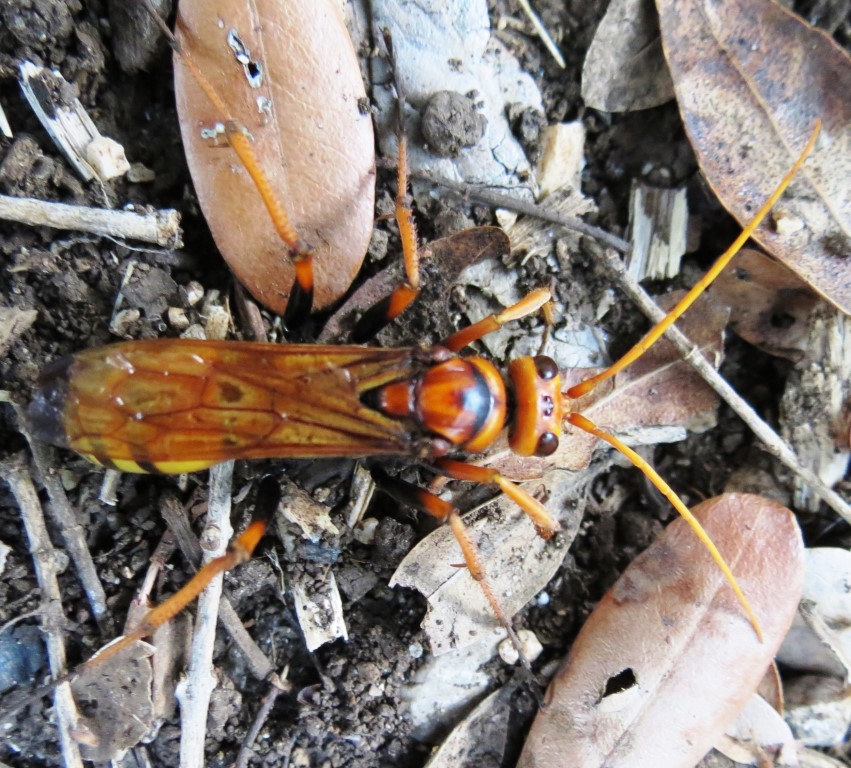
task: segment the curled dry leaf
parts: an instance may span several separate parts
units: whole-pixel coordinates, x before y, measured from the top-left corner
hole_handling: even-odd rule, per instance
[[[799,672],[803,671],[839,677],[848,685],[851,681],[851,596],[847,587],[851,580],[851,553],[841,548],[820,547],[808,549],[806,553],[806,573],[801,606],[793,626],[778,653],[778,661]]]
[[[793,272],[759,251],[745,248],[736,257],[733,268],[723,271],[709,289],[711,295],[731,308],[730,326],[740,336],[750,343],[771,354],[797,362],[803,358],[807,349],[808,318],[818,299]]]
[[[315,249],[315,306],[323,308],[343,294],[358,271],[369,241],[373,223],[374,177],[373,130],[357,59],[340,14],[332,0],[317,0],[311,3],[227,0],[213,8],[202,0],[181,0],[177,25],[179,38],[231,110],[230,116],[218,114],[180,59],[175,57],[175,87],[184,145],[199,200],[218,247],[240,281],[261,302],[278,313],[284,309],[293,281],[293,266],[251,180],[232,151],[201,135],[229,116],[245,124],[254,141],[254,149],[300,236]]]
[[[750,697],[744,708],[715,745],[715,748],[736,762],[746,765],[759,765],[760,756],[771,753],[774,759],[771,765],[777,768],[784,766],[799,766],[794,736],[781,714],[756,693]]]
[[[851,100],[851,60],[826,34],[809,26],[773,0],[685,0],[657,0],[665,54],[671,69],[680,112],[705,177],[726,208],[743,224],[749,220],[790,168],[820,119],[823,128],[817,147],[783,199],[756,232],[754,238],[828,300],[847,313],[851,312],[851,285],[847,258],[851,245]]]
[[[653,765],[692,768],[738,714],[756,688],[795,615],[803,581],[803,543],[793,513],[773,501],[747,494],[727,494],[700,504],[693,510],[733,569],[761,623],[766,639],[761,643],[717,566],[683,520],[674,521],[647,551],[636,559],[596,608],[581,631],[566,662],[547,692],[547,707],[539,712],[518,765],[522,768],[551,768],[563,766],[567,754],[573,768],[601,766],[616,768]]]
[[[582,96],[587,106],[607,112],[625,112],[651,108],[669,102],[674,96],[670,73],[664,62],[657,19],[651,0],[613,0],[596,31],[584,62],[582,74]]]

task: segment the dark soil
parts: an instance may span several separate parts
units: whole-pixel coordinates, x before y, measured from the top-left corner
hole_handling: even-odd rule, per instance
[[[83,204],[177,208],[183,217],[186,247],[179,253],[136,249],[107,239],[4,222],[0,230],[0,304],[39,311],[36,322],[0,360],[0,385],[25,403],[41,367],[62,355],[116,340],[108,329],[115,299],[130,259],[137,262],[132,284],[124,289],[125,306],[138,310],[121,327],[127,339],[173,335],[163,318],[169,306],[183,306],[194,322],[199,310],[185,305],[186,286],[193,280],[227,295],[233,288],[200,214],[182,152],[172,86],[170,56],[154,35],[155,54],[144,72],[128,74],[116,63],[116,45],[127,45],[125,23],[98,0],[7,0],[0,11],[0,99],[16,137],[0,139],[0,193]],[[396,564],[426,527],[413,515],[390,519],[396,506],[379,493],[372,514],[385,517],[376,546],[369,547],[346,538],[287,553],[269,536],[258,559],[227,577],[226,584],[236,611],[278,671],[287,666],[291,691],[279,696],[255,745],[253,765],[374,766],[423,766],[434,745],[415,740],[400,695],[423,658],[412,649],[429,647],[419,627],[426,603],[418,594],[386,586]],[[547,105],[545,117],[522,115],[516,129],[534,153],[541,124],[582,118],[588,130],[583,189],[599,205],[594,224],[621,236],[626,228],[629,183],[649,166],[671,170],[671,182],[683,183],[697,172],[674,105],[613,117],[584,109],[579,93],[582,61],[606,2],[537,2],[546,26],[564,32],[567,70],[560,70],[528,27],[506,40],[539,83]],[[103,472],[66,451],[51,454],[72,501],[108,596],[112,618],[99,627],[92,617],[72,567],[61,575],[69,665],[80,663],[118,632],[165,528],[158,511],[166,494],[178,494],[182,502],[204,498],[207,473],[192,475],[184,488],[168,477],[122,475],[114,508],[98,500]],[[550,602],[532,605],[514,619],[517,627],[529,626],[548,641],[535,669],[553,671],[596,601],[673,514],[632,470],[612,469],[595,482],[581,533],[548,591]],[[123,144],[130,158],[154,172],[151,183],[113,182],[104,190],[79,181],[20,97],[16,65],[27,58],[60,69],[102,132]],[[753,437],[723,408],[718,429],[656,452],[655,465],[689,504],[720,492],[733,469],[748,465],[777,469],[752,449]],[[223,682],[205,745],[208,765],[231,766],[269,686],[253,678],[227,636],[220,630],[215,661]],[[295,571],[320,572],[332,562],[347,586],[345,610],[350,639],[307,653],[290,602],[278,589]],[[27,613],[27,624],[38,624],[39,593],[17,504],[5,483],[0,483],[0,540],[12,548],[0,584],[0,624]],[[255,481],[267,472],[283,473],[340,512],[346,501],[350,463],[239,464],[234,485],[240,499],[234,505],[234,528],[241,528],[252,515]],[[11,766],[58,765],[60,757],[49,694],[21,711],[0,738],[0,760]],[[724,373],[771,417],[782,389],[786,365],[733,341]],[[537,705],[527,680],[496,660],[491,665],[494,689],[510,681],[511,730],[502,766],[513,765]],[[609,285],[584,252],[574,256],[572,285],[560,288],[570,308],[591,318]],[[703,214],[705,234],[692,273],[725,247],[735,226],[695,184],[694,208]],[[177,765],[178,718],[172,714],[144,750],[154,766]],[[632,341],[644,323],[623,298],[602,321],[620,346]],[[0,410],[0,461],[27,449],[8,407]],[[430,200],[417,200],[417,213],[424,236],[441,230],[448,212]],[[420,311],[399,328],[411,343],[440,335],[427,311]],[[186,581],[190,569],[177,555],[154,595],[168,595]],[[397,254],[397,238],[382,222],[374,251]],[[479,206],[452,213],[468,223],[491,223],[491,212]],[[512,0],[493,0],[495,15],[523,18]],[[616,515],[611,499],[627,500],[643,514]],[[380,176],[379,200],[392,194],[391,176]],[[530,265],[518,279],[530,287],[538,283]],[[47,675],[44,660],[34,679]],[[369,692],[380,678],[380,696]]]

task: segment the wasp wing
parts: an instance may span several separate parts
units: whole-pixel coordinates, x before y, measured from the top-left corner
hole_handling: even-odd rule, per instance
[[[37,434],[52,442],[64,445],[99,463],[129,471],[185,472],[200,469],[225,460],[240,458],[355,456],[411,453],[413,427],[362,404],[361,395],[370,388],[415,375],[419,367],[414,361],[414,350],[318,345],[280,345],[224,341],[152,340],[123,343],[81,352],[47,369],[28,413]]]

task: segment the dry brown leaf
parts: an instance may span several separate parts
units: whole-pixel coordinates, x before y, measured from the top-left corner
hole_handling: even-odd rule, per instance
[[[851,271],[847,263],[851,242],[851,68],[848,56],[824,33],[811,27],[772,0],[657,0],[665,54],[671,69],[680,112],[705,177],[726,208],[745,225],[791,167],[820,118],[823,125],[820,141],[790,190],[755,234],[754,238],[828,300],[847,313],[851,312]]]
[[[323,308],[343,294],[359,270],[373,227],[374,173],[374,145],[371,115],[362,107],[365,94],[357,58],[336,4],[328,0],[305,3],[264,0],[224,0],[213,9],[203,0],[181,0],[177,25],[180,39],[232,111],[231,116],[244,123],[254,140],[254,149],[301,237],[315,248],[315,306]],[[201,132],[226,119],[207,100],[179,57],[175,56],[175,87],[184,145],[198,197],[218,247],[237,277],[261,303],[278,312],[283,310],[293,282],[293,266],[251,181],[232,151],[202,138]],[[262,67],[261,83],[254,88],[235,53],[236,37],[246,49],[249,69]]]
[[[487,259],[499,259],[510,253],[511,248],[508,237],[500,227],[486,226],[463,230],[422,246],[421,263],[424,268],[433,267],[441,279],[452,286],[463,269]],[[348,337],[350,333],[352,318],[392,293],[404,278],[404,265],[397,261],[362,284],[331,317],[317,340],[322,344]]]
[[[597,607],[581,631],[562,670],[553,681],[547,695],[547,707],[539,712],[518,765],[522,768],[551,768],[565,766],[564,755],[571,755],[571,768],[644,766],[651,765],[691,768],[709,749],[742,708],[759,683],[795,614],[803,580],[803,543],[793,513],[773,501],[747,494],[728,494],[703,503],[693,510],[730,564],[761,623],[766,639],[761,644],[723,575],[683,520],[674,521],[648,550],[636,559]]]
[[[733,267],[721,273],[709,290],[712,296],[731,308],[730,327],[745,340],[768,353],[794,361],[800,361],[805,355],[809,316],[818,299],[794,273],[757,250],[744,249],[736,257]]]
[[[670,73],[664,63],[657,17],[651,0],[613,0],[596,31],[584,62],[582,74],[582,96],[587,106],[607,112],[625,112],[651,108],[669,102],[674,96]]]

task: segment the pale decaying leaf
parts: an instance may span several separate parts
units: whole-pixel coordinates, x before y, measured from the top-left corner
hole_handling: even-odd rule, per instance
[[[475,93],[476,105],[487,120],[485,134],[475,146],[465,149],[456,159],[439,158],[416,143],[408,149],[412,167],[457,180],[511,189],[528,187],[529,161],[511,129],[507,109],[542,111],[541,96],[531,76],[523,70],[509,49],[491,33],[487,2],[480,0],[377,0],[369,4],[371,13],[366,42],[371,45],[373,29],[386,28],[392,35],[396,69],[406,100],[415,109],[422,109],[434,93],[449,89],[461,94]],[[379,111],[376,117],[384,154],[395,156],[395,95],[391,88],[379,88],[374,92]],[[380,60],[375,60],[375,82],[388,82],[392,79]]]
[[[840,747],[844,745],[851,721],[851,692],[843,681],[835,677],[827,677],[816,675],[806,675],[792,679],[786,686],[786,718],[796,738],[806,746],[823,748]]]
[[[789,727],[780,714],[758,695],[754,693],[750,698],[744,708],[722,736],[715,744],[715,748],[739,764],[760,766],[760,758],[767,754],[772,754],[772,766],[799,766],[795,739]]]
[[[768,353],[794,361],[800,361],[808,350],[807,339],[808,319],[818,300],[811,290],[790,270],[759,251],[752,249],[743,249],[736,257],[732,267],[724,270],[710,287],[709,294],[731,308],[730,328],[745,340]]]
[[[460,766],[494,766],[502,764],[509,723],[510,708],[505,703],[505,692],[497,690],[486,697],[449,735],[432,755],[425,768],[456,768]]]
[[[685,0],[657,0],[665,55],[671,70],[681,115],[704,176],[727,209],[744,225],[765,201],[796,159],[820,119],[823,129],[815,150],[788,192],[754,236],[767,249],[828,300],[847,313],[851,311],[851,284],[847,260],[851,247],[851,100],[851,63],[846,53],[826,34],[811,27],[773,0]]]
[[[437,656],[429,654],[402,691],[401,698],[405,705],[406,715],[410,720],[414,736],[421,741],[432,741],[439,732],[456,725],[463,714],[469,713],[470,707],[484,695],[493,684],[493,677],[485,666],[495,655],[497,645],[506,634],[501,627],[480,635],[478,643]]]
[[[851,553],[844,549],[823,547],[807,549],[806,554],[806,572],[801,607],[790,631],[778,653],[778,661],[797,671],[836,676],[851,684],[851,597],[847,588],[851,580]]]
[[[537,536],[530,520],[515,504],[504,496],[465,515],[464,519],[473,540],[477,542],[490,584],[508,616],[513,615],[545,586],[562,563],[571,541],[578,531],[583,505],[575,500],[584,498],[584,490],[591,478],[583,475],[572,476],[562,472],[551,472],[540,480],[523,484],[526,491],[543,498],[554,516],[558,517],[563,530],[549,542]],[[480,586],[463,566],[464,559],[457,541],[448,526],[443,526],[424,539],[406,556],[392,577],[390,584],[416,588],[426,597],[430,606],[422,625],[428,636],[432,652],[436,655],[474,644],[489,636],[499,624]]]
[[[152,697],[152,667],[150,658],[154,651],[152,646],[142,641],[137,642],[100,665],[88,670],[84,669],[72,684],[72,691],[81,713],[78,731],[86,736],[78,736],[82,755],[88,760],[104,762],[119,758],[151,731],[155,718]]]
[[[613,0],[608,6],[606,13],[597,29],[585,59],[582,74],[582,98],[587,106],[607,112],[624,112],[651,108],[665,103],[674,98],[673,84],[663,56],[656,14],[651,0]]]
[[[217,245],[240,281],[259,301],[275,311],[282,312],[293,283],[293,266],[252,182],[232,151],[201,135],[229,117],[238,116],[252,136],[254,150],[300,236],[315,249],[315,304],[321,308],[343,295],[358,272],[372,232],[374,189],[374,139],[369,110],[363,108],[365,93],[357,58],[337,5],[331,0],[317,0],[311,3],[225,0],[212,12],[207,2],[182,0],[176,27],[181,40],[231,111],[231,116],[219,114],[201,91],[180,57],[175,57],[175,88],[184,146],[199,200]]]
[[[775,502],[746,494],[729,494],[700,504],[693,511],[730,564],[761,624],[765,639],[761,643],[721,572],[683,520],[674,521],[647,551],[637,558],[599,604],[582,629],[561,672],[554,679],[547,694],[547,707],[538,713],[518,764],[519,768],[552,768],[563,766],[567,754],[572,768],[657,765],[669,768],[691,768],[705,754],[741,710],[756,689],[795,614],[803,581],[803,542],[793,514]]]

